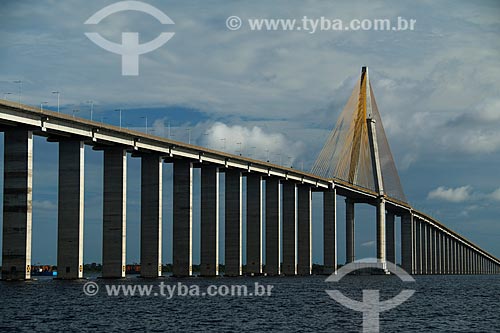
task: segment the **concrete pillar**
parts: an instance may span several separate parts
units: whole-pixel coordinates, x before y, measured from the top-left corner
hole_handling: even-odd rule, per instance
[[[104,183],[103,187],[104,191],[103,200],[103,251],[102,258],[103,262],[102,275],[105,278],[120,278],[125,277],[126,257],[126,168],[126,150],[120,147],[112,147],[104,149]]]
[[[80,141],[59,141],[59,169],[58,192],[58,230],[57,253],[57,261],[58,273],[57,278],[62,279],[74,279],[83,278],[83,238],[84,216],[84,143]]]
[[[422,252],[421,254],[422,247],[421,226],[421,221],[416,218],[414,219],[415,225],[415,240],[416,244],[415,251],[416,251],[415,256],[416,265],[415,270],[416,270],[416,274],[422,274]]]
[[[336,208],[336,188],[331,189],[333,190],[323,192],[323,225],[324,247],[324,260],[323,273],[328,275],[336,272],[337,266],[337,241]]]
[[[385,202],[385,198],[380,198],[377,205],[376,210],[377,218],[376,216],[377,226],[377,259],[381,261],[384,265],[386,261],[386,232],[385,228],[386,224],[385,216],[386,218]],[[411,240],[412,234],[412,229],[410,229],[410,246],[412,246]],[[411,274],[411,271],[408,272]]]
[[[219,170],[217,166],[211,165],[203,165],[201,168],[201,239],[200,276],[215,276],[219,275]]]
[[[444,234],[443,235],[443,253],[442,257],[443,261],[443,274],[450,274],[449,269],[450,269],[448,265],[448,235]]]
[[[19,129],[5,131],[4,138],[4,178],[3,201],[3,231],[2,254],[2,280],[22,280],[31,278],[31,249],[32,227],[32,168],[33,140],[31,131]]]
[[[427,241],[428,236],[427,235],[427,230],[428,226],[426,222],[422,221],[421,222],[421,230],[422,250],[421,248],[422,256],[422,274],[428,274],[427,271],[427,261],[428,263],[427,250],[428,246]]]
[[[225,177],[225,276],[240,276],[242,273],[242,174],[240,170],[234,169],[227,169]]]
[[[300,184],[302,185],[298,185],[298,270],[298,274],[303,275],[310,275],[312,271],[312,198],[311,189],[309,185]]]
[[[192,194],[193,170],[192,161],[185,159],[174,160],[173,167],[173,275],[179,277],[192,276]]]
[[[401,251],[402,267],[406,272],[410,274],[414,274],[413,259],[413,246],[412,242],[413,230],[414,225],[413,222],[413,216],[410,212],[402,215],[401,220]]]
[[[349,198],[345,198],[346,208],[346,264],[350,263],[355,261],[355,205],[354,200]]]
[[[436,230],[435,228],[434,233],[434,274],[441,274],[440,259],[441,250],[440,245],[440,232],[437,228]]]
[[[396,263],[395,238],[395,216],[393,212],[387,210],[386,219],[386,260],[392,263]]]
[[[464,269],[463,260],[463,248],[461,244],[461,242],[458,247],[458,255],[457,253],[458,261],[458,274],[463,274],[463,267]]]
[[[454,255],[453,238],[452,239],[449,235],[448,237],[448,264],[449,268],[448,270],[448,274],[454,274],[454,264],[453,259]]]
[[[254,173],[248,173],[246,179],[247,177],[247,218],[246,222],[247,234],[247,266],[246,264],[247,273],[252,274],[262,274],[262,176]]]
[[[265,272],[269,275],[280,275],[280,184],[278,178],[268,177],[266,180],[266,259]]]
[[[162,276],[162,169],[163,159],[158,155],[153,153],[141,157],[141,277],[150,278],[154,278]]]
[[[431,225],[427,225],[427,274],[434,274],[433,268],[434,256],[434,248],[433,246],[434,242],[433,233],[433,229]]]
[[[448,236],[447,239],[447,260],[448,270],[448,274],[454,274],[453,271],[453,263],[452,258],[453,254],[452,241],[451,237]]]
[[[293,275],[297,274],[296,245],[296,187],[295,183],[288,181],[284,181],[283,186],[283,273],[286,275]]]
[[[428,223],[424,222],[424,232],[425,234],[424,247],[423,251],[425,252],[425,274],[431,274],[431,268],[430,264],[431,260],[430,242],[430,226]]]

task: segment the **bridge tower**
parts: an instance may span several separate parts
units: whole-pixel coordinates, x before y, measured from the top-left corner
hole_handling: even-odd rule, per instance
[[[368,203],[376,206],[377,236],[377,258],[385,265],[386,260],[395,262],[394,220],[395,212],[387,210],[385,203],[387,195],[404,203],[406,200],[385,133],[370,82],[367,67],[362,67],[360,78],[353,91],[337,122],[336,126],[330,134],[312,169],[312,173],[331,179],[335,182],[344,182],[372,192],[376,194],[376,198]],[[366,202],[366,199],[361,200],[355,197],[346,196],[346,264],[355,261],[354,203]]]

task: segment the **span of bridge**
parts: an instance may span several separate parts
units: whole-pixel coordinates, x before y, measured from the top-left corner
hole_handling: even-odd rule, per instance
[[[331,274],[337,270],[337,195],[346,197],[346,264],[355,260],[355,203],[366,203],[376,207],[377,241],[377,256],[384,271],[386,261],[396,262],[395,217],[401,216],[401,266],[410,274],[500,274],[500,260],[430,216],[411,207],[402,195],[391,195],[390,189],[384,190],[384,170],[380,163],[376,136],[377,126],[371,110],[377,113],[367,71],[363,68],[358,88],[356,121],[349,158],[340,157],[338,164],[344,168],[329,168],[331,152],[327,142],[313,170],[320,170],[316,174],[172,140],[0,99],[0,131],[4,131],[4,159],[2,280],[23,280],[31,278],[33,135],[43,136],[59,145],[58,219],[57,256],[58,279],[74,279],[83,278],[84,172],[84,146],[89,145],[104,152],[102,276],[106,278],[125,278],[126,256],[126,197],[127,153],[141,159],[141,277],[162,277],[162,164],[173,163],[173,274],[180,277],[192,275],[192,220],[193,168],[201,168],[201,214],[200,275],[219,276],[219,173],[225,172],[225,276],[254,275],[308,275],[312,273],[312,191],[323,192],[324,274]],[[242,229],[242,214],[246,214],[246,268],[243,272]],[[246,177],[247,205],[246,213],[242,210],[242,177]],[[368,184],[358,180],[363,172],[369,174],[373,178]],[[357,158],[364,150],[371,156],[368,164]],[[346,172],[346,177],[337,176],[339,171]],[[359,129],[365,125],[363,137]],[[262,200],[266,207],[263,216]],[[265,240],[265,257],[263,246],[263,236]]]

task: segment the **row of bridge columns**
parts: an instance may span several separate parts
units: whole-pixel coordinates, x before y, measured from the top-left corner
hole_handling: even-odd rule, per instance
[[[243,273],[277,275],[312,274],[312,187],[308,185],[229,168],[220,168],[214,165],[202,164],[201,169],[201,251],[200,275],[215,276],[219,274],[219,175],[223,170],[225,178],[225,276],[237,276]],[[3,238],[2,261],[2,278],[7,279],[29,279],[31,275],[32,177],[33,132],[29,130],[16,129],[5,131]],[[60,139],[59,144],[58,218],[57,262],[59,279],[83,278],[84,168],[84,143],[78,140]],[[126,199],[127,151],[125,147],[112,146],[100,148],[104,151],[102,276],[106,278],[119,278],[125,276],[126,258]],[[158,154],[141,154],[141,275],[145,277],[157,277],[162,275],[162,166],[165,160]],[[188,276],[192,274],[192,220],[193,175],[194,161],[187,159],[173,159],[173,272],[174,276]],[[337,265],[336,245],[335,190],[325,193],[325,261],[328,272],[333,272]],[[244,176],[247,181],[247,262],[246,273],[242,268],[242,181]],[[262,205],[265,199],[265,230],[263,230]],[[263,233],[265,238],[265,266],[263,262]],[[262,189],[263,180],[266,184],[264,193]],[[281,214],[284,227],[281,231]],[[280,255],[283,245],[283,261]]]
[[[481,253],[475,250],[456,237],[435,226],[408,213],[403,213],[401,217],[401,267],[411,274],[500,274],[500,266]],[[379,199],[377,205],[377,259],[383,262],[388,261],[396,264],[396,244],[395,221],[396,213],[385,209],[384,199]],[[346,198],[346,264],[355,261],[355,199]]]
[[[498,265],[454,236],[431,224],[415,217],[412,226],[413,237],[414,241],[413,246],[413,253],[412,272],[415,274],[499,274]]]
[[[219,173],[225,172],[225,276],[238,276],[242,274],[293,275],[309,275],[312,271],[312,186],[275,177],[207,164],[200,164],[188,159],[173,159],[173,197],[173,275],[189,277],[192,273],[192,229],[193,167],[201,166],[201,250],[200,275],[219,276]],[[32,191],[32,174],[33,132],[23,129],[5,130],[2,274],[3,279],[29,279],[31,260]],[[455,274],[500,273],[499,266],[457,240],[407,213],[401,216],[402,267],[413,274]],[[69,279],[83,278],[84,142],[61,139],[59,143],[58,230],[57,255],[58,278]],[[103,219],[102,276],[108,278],[125,277],[126,253],[126,199],[127,151],[125,147],[111,146],[104,148]],[[141,275],[145,277],[157,277],[162,275],[162,168],[164,160],[158,153],[141,154]],[[337,269],[336,189],[323,191],[324,273],[329,274]],[[382,197],[377,203],[377,258],[396,262],[395,213],[387,211]],[[355,200],[346,197],[346,263],[355,260],[354,226]],[[245,272],[242,263],[242,177],[246,177],[247,263]],[[265,200],[265,230],[263,230],[262,204]],[[263,237],[265,237],[265,257],[263,253]],[[261,188],[264,180],[265,192]]]

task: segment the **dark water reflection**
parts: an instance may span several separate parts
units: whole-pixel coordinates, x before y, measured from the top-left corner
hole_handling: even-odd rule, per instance
[[[32,331],[39,332],[75,331],[86,332],[105,332],[131,330],[142,332],[191,331],[208,332],[260,331],[309,332],[327,331],[338,332],[361,332],[362,314],[345,308],[333,300],[325,293],[325,289],[338,289],[350,297],[361,300],[363,289],[380,289],[382,299],[391,298],[403,288],[417,290],[414,296],[400,306],[381,314],[380,323],[381,332],[500,332],[500,276],[426,276],[416,277],[416,283],[403,283],[395,277],[377,276],[347,276],[339,284],[325,283],[323,275],[307,277],[253,278],[248,277],[207,279],[201,278],[178,279],[168,278],[162,279],[165,284],[173,285],[180,281],[187,285],[198,284],[202,290],[211,284],[246,284],[252,291],[255,282],[274,286],[271,297],[186,297],[176,296],[170,299],[163,297],[112,297],[106,295],[104,284],[114,283],[131,285],[138,284],[158,284],[157,280],[145,280],[132,277],[125,280],[94,280],[100,285],[100,292],[94,297],[85,296],[82,287],[88,280],[68,282],[42,278],[29,282],[0,282],[0,332]]]

